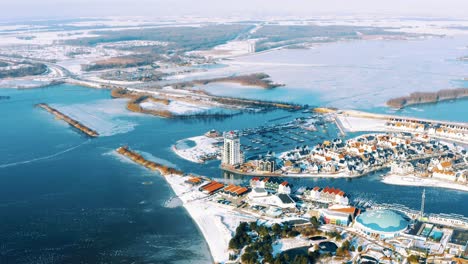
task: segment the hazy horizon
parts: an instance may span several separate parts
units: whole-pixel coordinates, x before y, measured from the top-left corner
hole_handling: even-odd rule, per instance
[[[0,11],[0,20],[7,21],[34,19],[56,19],[86,17],[130,16],[159,17],[193,16],[208,17],[219,17],[234,16],[256,18],[262,18],[274,16],[288,16],[309,17],[324,15],[337,15],[360,16],[364,15],[433,17],[456,18],[464,18],[468,9],[468,0],[448,0],[444,1],[436,0],[396,0],[390,1],[360,0],[353,0],[351,6],[347,0],[291,0],[287,3],[283,2],[263,0],[239,0],[234,3],[216,0],[200,0],[196,1],[184,0],[103,0],[96,1],[90,0],[44,0],[40,1],[24,0],[4,2]]]

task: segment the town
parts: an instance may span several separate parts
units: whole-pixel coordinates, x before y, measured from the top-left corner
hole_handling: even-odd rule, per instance
[[[390,170],[384,182],[391,184],[399,184],[427,186],[437,186],[467,191],[468,163],[468,156],[465,148],[454,143],[450,143],[433,138],[426,133],[392,132],[365,134],[346,140],[340,137],[329,140],[324,140],[312,147],[305,145],[299,145],[304,141],[297,137],[304,136],[311,137],[312,133],[305,135],[295,131],[293,126],[287,125],[287,132],[292,141],[285,146],[297,145],[291,149],[278,153],[267,149],[273,145],[268,144],[263,149],[241,146],[241,135],[250,135],[244,131],[230,131],[222,134],[216,131],[209,131],[203,136],[191,138],[193,146],[185,148],[174,146],[174,151],[181,156],[196,162],[203,162],[207,160],[219,158],[221,162],[221,169],[242,175],[259,176],[316,177],[341,177],[345,178],[362,177],[372,172]],[[274,136],[260,135],[266,131],[272,134],[283,133],[280,125],[272,131],[268,128],[263,128],[257,137],[268,137],[264,139],[247,139],[251,142],[265,142],[269,140],[277,140]],[[312,127],[316,130],[314,124],[308,124],[308,128]],[[284,142],[288,137],[282,137]],[[321,139],[315,136],[316,140]]]
[[[453,263],[450,261],[465,261],[461,259],[468,253],[465,249],[468,236],[468,219],[462,216],[429,214],[424,213],[426,193],[422,192],[421,207],[419,211],[382,204],[365,207],[352,203],[348,194],[343,190],[328,186],[292,186],[289,182],[277,177],[253,177],[244,185],[227,184],[202,176],[187,174],[183,176],[165,176],[169,183],[199,226],[207,241],[216,262],[237,263],[257,263],[263,260],[272,263],[281,263],[286,259],[297,259],[301,258],[319,260],[325,263],[411,263],[428,259],[437,263]],[[271,245],[263,248],[267,242]],[[257,254],[255,248],[260,248]]]
[[[252,176],[246,184],[235,185],[201,176],[165,177],[200,227],[212,250],[218,248],[213,257],[222,262],[233,262],[254,263],[264,261],[271,263],[282,263],[293,259],[319,260],[325,263],[410,263],[429,260],[433,263],[463,263],[468,239],[468,218],[452,214],[428,214],[424,212],[426,195],[424,190],[421,199],[421,207],[418,211],[393,204],[364,204],[354,201],[346,191],[330,186],[295,186],[280,177],[362,177],[375,171],[389,171],[383,178],[384,183],[396,184],[400,181],[410,181],[415,185],[423,186],[426,181],[432,182],[432,186],[450,188],[467,191],[467,153],[463,146],[434,139],[426,133],[392,132],[363,134],[347,140],[340,138],[325,140],[313,147],[301,145],[277,154],[269,151],[263,155],[250,155],[241,144],[242,136],[249,136],[249,131],[267,133],[274,128],[264,127],[259,130],[228,131],[223,133],[212,130],[203,136],[192,138],[192,145],[184,149],[194,148],[203,151],[205,160],[194,162],[205,162],[211,159],[221,158],[221,168],[228,173]],[[223,240],[217,239],[205,224],[209,222],[228,233]],[[311,132],[325,124],[304,121]],[[281,133],[282,129],[298,129],[290,124],[272,131]],[[197,210],[206,210],[202,217]],[[213,245],[224,243],[224,248]],[[216,224],[220,216],[222,224]]]

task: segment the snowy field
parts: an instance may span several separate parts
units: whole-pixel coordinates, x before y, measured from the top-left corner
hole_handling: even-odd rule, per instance
[[[337,118],[339,123],[346,132],[350,132],[371,131],[388,131],[385,126],[386,120],[384,119],[369,118],[359,117],[355,117],[342,115],[338,115]]]
[[[179,115],[186,115],[200,113],[210,110],[211,108],[207,106],[202,106],[186,102],[178,101],[174,101],[172,100],[168,105],[147,101],[140,104],[142,108],[150,110],[164,111],[168,111],[174,114]]]
[[[388,184],[408,186],[434,187],[441,188],[445,188],[463,191],[468,191],[468,186],[460,184],[448,182],[443,181],[430,178],[424,178],[418,177],[411,175],[399,176],[401,175],[388,175],[382,178],[382,182]]]
[[[184,206],[201,231],[210,249],[210,251],[215,262],[220,262],[222,263],[228,261],[229,255],[228,245],[233,233],[241,221],[255,221],[255,218],[239,214],[229,209],[220,206],[214,203],[208,202],[203,199],[207,196],[196,190],[199,187],[190,187],[186,184],[184,182],[186,178],[178,176],[167,176],[166,179],[175,193],[182,201]]]
[[[220,150],[214,145],[220,141],[220,139],[212,138],[204,136],[196,136],[198,137],[193,137],[181,140],[177,142],[172,148],[175,153],[179,156],[187,160],[198,163],[204,163],[201,159],[202,156],[210,155],[214,155]],[[195,147],[186,148],[181,148],[176,146],[180,144],[187,140],[191,140],[195,143]]]

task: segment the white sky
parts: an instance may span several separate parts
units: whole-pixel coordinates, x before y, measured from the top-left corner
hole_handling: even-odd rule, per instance
[[[220,17],[233,15],[251,17],[282,16],[298,16],[302,17],[324,15],[368,15],[413,16],[427,16],[451,18],[468,18],[468,0],[0,0],[0,20],[13,20],[29,18],[60,18],[86,16],[153,16],[151,17],[190,15],[201,16],[216,16]]]

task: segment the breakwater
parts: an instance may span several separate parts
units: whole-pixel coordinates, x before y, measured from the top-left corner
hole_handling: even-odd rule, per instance
[[[130,150],[127,146],[123,146],[121,147],[120,147],[116,150],[119,154],[124,156],[130,159],[134,162],[153,171],[159,171],[163,176],[172,175],[181,175],[185,174],[181,171],[161,164],[145,159],[142,155],[137,153],[137,152]]]
[[[77,129],[88,136],[92,137],[96,137],[100,135],[97,131],[93,130],[74,119],[62,113],[56,109],[44,103],[41,103],[36,105],[36,106],[41,108],[56,116],[56,118],[61,119],[68,123],[71,126]]]

